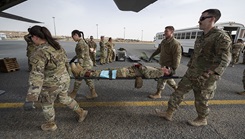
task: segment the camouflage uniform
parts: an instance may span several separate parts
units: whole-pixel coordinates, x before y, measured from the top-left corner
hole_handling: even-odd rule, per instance
[[[244,68],[243,77],[243,81],[242,79],[243,82],[243,87],[245,92],[245,70]]]
[[[107,56],[106,60],[108,64],[110,61],[110,64],[113,60],[114,54],[113,48],[114,49],[115,44],[110,42],[108,42],[105,44],[107,47]]]
[[[24,36],[25,41],[27,42],[27,46],[26,50],[27,50],[26,56],[28,57],[28,64],[29,72],[31,70],[30,59],[30,58],[32,54],[35,50],[35,45],[29,37],[29,34],[28,34]]]
[[[99,46],[100,44],[100,64],[105,64],[106,62],[106,47],[104,41],[100,41]]]
[[[80,108],[77,102],[73,99],[66,95],[69,88],[70,81],[70,77],[68,73],[65,65],[67,62],[67,57],[65,53],[64,49],[56,50],[51,46],[47,43],[39,46],[38,46],[33,54],[30,58],[30,61],[32,65],[32,69],[30,73],[29,80],[29,86],[28,95],[30,95],[34,96],[40,100],[41,102],[42,107],[45,119],[50,122],[50,121],[54,121],[55,117],[54,102],[57,97],[61,103],[67,105],[67,106],[75,111]]]
[[[173,37],[172,37],[168,39],[164,39],[160,44],[157,50],[156,51],[160,53],[160,59],[159,63],[161,66],[162,67],[167,66],[165,67],[169,67],[172,69],[172,73],[175,74],[175,70],[176,70],[180,63],[181,57],[181,47],[179,42]],[[176,89],[176,82],[172,79],[160,79],[158,80],[157,89],[162,91],[165,88],[166,82],[173,88]]]
[[[122,77],[129,78],[139,77],[150,78],[158,78],[162,76],[164,76],[164,74],[161,68],[157,68],[148,66],[136,66],[134,65],[130,67],[115,68],[111,68],[102,70],[96,70],[80,69],[78,77],[100,77],[101,72],[105,70],[116,70],[116,77],[118,78]]]
[[[90,51],[89,55],[90,53],[90,57],[92,61],[94,66],[96,66],[96,51],[97,45],[93,40],[89,40],[91,41],[88,41],[88,44],[90,49],[89,53]]]
[[[243,60],[242,64],[245,64],[245,46],[244,46],[242,51],[243,55]]]
[[[239,60],[240,55],[240,51],[243,49],[244,45],[243,43],[236,43],[232,45],[232,58],[231,65],[237,64]]]
[[[77,44],[75,49],[76,55],[78,59],[78,62],[83,68],[88,69],[92,69],[92,62],[89,55],[89,47],[83,39],[80,39]],[[80,86],[82,82],[82,80],[75,80],[73,91],[76,92],[78,91]],[[93,80],[87,79],[85,79],[86,84],[89,86],[90,90],[94,89],[94,84]]]
[[[227,34],[219,29],[213,28],[206,34],[201,36],[196,39],[194,48],[194,52],[188,64],[188,68],[185,74],[180,82],[179,82],[177,90],[172,94],[168,103],[168,109],[175,111],[183,100],[185,94],[189,92],[193,88],[195,99],[195,106],[199,117],[205,118],[209,114],[208,101],[214,97],[214,93],[216,88],[216,82],[224,72],[230,61],[231,57],[230,48],[231,50],[231,40]],[[215,74],[208,74],[209,70],[213,71]]]

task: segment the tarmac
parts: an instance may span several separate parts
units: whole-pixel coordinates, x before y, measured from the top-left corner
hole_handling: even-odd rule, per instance
[[[169,86],[166,86],[161,99],[152,100],[146,96],[155,92],[157,84],[155,80],[144,80],[143,87],[139,89],[134,88],[134,80],[94,80],[98,98],[91,100],[86,100],[85,96],[90,91],[84,81],[81,87],[78,95],[76,99],[83,108],[89,111],[88,117],[81,123],[77,123],[76,118],[76,114],[58,102],[55,104],[56,116],[57,130],[53,132],[45,132],[41,130],[40,125],[45,122],[40,105],[36,103],[37,109],[30,111],[24,111],[22,106],[28,89],[28,79],[29,73],[27,69],[26,45],[25,41],[17,40],[19,41],[0,41],[0,58],[11,57],[17,58],[20,69],[16,71],[5,73],[0,72],[0,138],[20,139],[25,138],[39,139],[54,138],[59,138],[68,139],[69,138],[86,139],[155,139],[163,138],[170,139],[190,139],[194,138],[203,139],[209,138],[216,139],[244,139],[245,135],[245,120],[244,116],[245,100],[245,96],[238,95],[237,92],[243,91],[242,76],[245,65],[241,64],[237,64],[234,68],[228,67],[221,79],[217,84],[216,96],[209,102],[211,111],[208,120],[208,126],[196,127],[189,126],[186,122],[195,118],[197,115],[193,104],[194,96],[192,91],[186,95],[184,101],[174,116],[174,120],[170,122],[158,117],[154,111],[156,108],[164,110],[166,108],[169,97],[173,91]],[[143,51],[149,56],[155,51],[154,44],[122,43],[116,43],[116,49],[122,48],[139,57]],[[134,63],[128,59],[125,61],[116,61],[112,63],[104,65],[99,65],[93,69],[101,69],[113,67],[119,67],[130,66]],[[70,60],[75,54],[75,42],[70,42],[60,41],[60,43],[65,49]],[[179,67],[177,70],[177,76],[183,76],[187,68],[187,64],[189,57],[183,56]],[[150,63],[142,61],[139,61],[143,64],[151,66],[159,67],[158,63],[154,61]],[[70,89],[72,89],[74,81],[72,79]],[[176,83],[180,80],[176,78]]]

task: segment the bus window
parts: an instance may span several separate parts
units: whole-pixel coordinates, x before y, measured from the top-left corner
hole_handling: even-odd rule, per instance
[[[197,37],[201,36],[203,32],[202,31],[198,31],[197,36]]]
[[[242,29],[239,35],[239,38],[245,38],[245,30],[243,29]]]
[[[181,33],[181,39],[185,39],[185,33]]]
[[[176,39],[179,39],[179,33],[176,33]]]
[[[190,34],[192,33],[188,32],[186,34],[186,39],[190,39]]]
[[[159,40],[162,40],[163,36],[161,33],[158,37]]]
[[[196,37],[196,33],[198,32],[192,32],[191,35],[191,39],[195,39]]]

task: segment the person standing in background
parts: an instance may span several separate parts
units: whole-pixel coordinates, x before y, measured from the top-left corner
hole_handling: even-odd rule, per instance
[[[238,39],[236,43],[232,45],[232,56],[231,67],[235,67],[233,66],[238,63],[240,57],[240,53],[243,49],[244,48],[244,44],[242,39]]]
[[[111,62],[115,59],[114,58],[115,55],[113,50],[115,45],[116,44],[112,43],[112,38],[111,37],[107,40],[109,41],[105,44],[107,48],[107,55],[106,62],[109,63],[113,63]]]
[[[244,91],[237,93],[240,95],[245,95],[245,70],[244,68],[243,75],[243,81],[242,79]]]
[[[106,48],[104,40],[104,36],[102,36],[101,35],[99,44],[100,46],[100,64],[102,65],[106,63]]]
[[[88,42],[89,47],[90,49],[89,48],[90,57],[93,63],[93,66],[97,66],[96,63],[96,52],[97,44],[94,42],[93,37],[94,36],[90,36],[90,40]]]

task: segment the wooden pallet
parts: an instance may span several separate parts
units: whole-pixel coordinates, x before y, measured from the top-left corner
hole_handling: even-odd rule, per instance
[[[19,64],[17,62],[16,58],[3,58],[5,59],[0,59],[0,71],[3,72],[13,72],[19,70]]]

